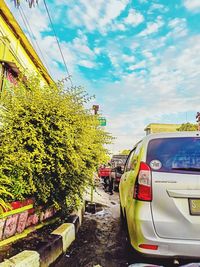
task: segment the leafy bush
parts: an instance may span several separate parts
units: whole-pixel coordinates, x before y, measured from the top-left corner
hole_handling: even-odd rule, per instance
[[[185,123],[181,124],[181,126],[176,130],[179,131],[197,131],[198,127],[197,124],[188,123]]]
[[[81,88],[74,88],[67,90],[63,90],[63,83],[59,82],[57,85],[45,86],[41,86],[40,81],[37,77],[30,77],[26,83],[20,82],[10,92],[5,89],[1,99],[1,103],[4,107],[0,131],[0,177],[3,176],[11,181],[11,192],[15,199],[21,200],[27,197],[34,196],[38,205],[44,204],[53,205],[59,208],[64,207],[69,212],[79,204],[86,186],[90,183],[96,168],[106,155],[106,150],[103,145],[110,142],[111,138],[109,134],[103,131],[98,125],[98,118],[83,106],[89,99]],[[6,200],[10,200],[9,195]]]

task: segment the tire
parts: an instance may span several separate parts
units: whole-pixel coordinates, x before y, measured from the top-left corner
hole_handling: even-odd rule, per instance
[[[109,182],[109,177],[105,177],[103,178],[104,180],[104,190],[107,191],[108,190]]]
[[[115,182],[114,183],[114,190],[115,192],[119,192],[119,184]]]
[[[125,241],[125,250],[126,256],[128,260],[129,261],[131,262],[137,260],[138,258],[138,254],[131,244],[128,228],[127,220],[126,216],[126,212],[125,211],[124,220],[124,224],[123,228],[126,240]]]
[[[122,208],[121,203],[120,204],[120,225],[123,231],[125,232],[126,231],[125,227],[126,229],[126,223]]]

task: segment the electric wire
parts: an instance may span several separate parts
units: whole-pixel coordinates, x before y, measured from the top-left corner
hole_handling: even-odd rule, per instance
[[[41,49],[37,41],[33,32],[29,23],[25,14],[23,10],[20,5],[19,10],[19,12],[23,21],[30,38],[30,40],[33,46],[36,51],[38,50],[40,53],[42,59],[45,64],[46,67],[51,76],[52,76],[50,69],[48,66],[48,65]]]
[[[65,68],[68,76],[68,78],[70,82],[72,87],[73,87],[73,85],[68,69],[63,53],[58,39],[53,23],[53,22],[50,15],[47,5],[45,0],[43,0],[46,11],[48,15],[51,26],[54,33],[55,38],[60,52]]]

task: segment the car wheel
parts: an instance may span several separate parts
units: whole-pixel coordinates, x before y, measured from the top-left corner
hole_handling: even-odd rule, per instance
[[[130,262],[138,260],[138,255],[137,251],[133,248],[131,244],[130,239],[128,228],[127,220],[126,216],[126,212],[125,211],[124,220],[124,232],[126,241],[125,244],[125,254],[127,258],[128,261]]]
[[[120,191],[118,189],[118,186],[116,184],[114,187],[114,191],[116,192]]]
[[[120,223],[122,227],[123,229],[125,225],[125,220],[122,208],[121,203],[120,204]]]

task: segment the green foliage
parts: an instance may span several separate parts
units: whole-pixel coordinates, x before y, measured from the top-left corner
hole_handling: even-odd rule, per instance
[[[10,209],[10,205],[7,203],[6,203],[4,199],[6,199],[8,197],[13,198],[13,195],[10,193],[11,189],[11,180],[2,173],[2,169],[0,167],[0,197],[1,195],[0,200],[0,214],[2,214],[4,210],[8,210]]]
[[[98,118],[83,106],[89,99],[85,93],[81,88],[74,88],[67,90],[63,90],[63,83],[59,82],[57,85],[45,86],[41,86],[39,78],[30,76],[27,83],[19,82],[12,94],[5,89],[1,99],[1,103],[4,107],[4,111],[1,116],[2,120],[2,125],[0,129],[0,164],[2,173],[11,183],[11,192],[15,199],[21,200],[27,197],[34,196],[38,205],[43,204],[54,205],[61,208],[67,206],[67,211],[70,211],[78,205],[81,199],[86,186],[91,183],[91,179],[96,168],[106,157],[106,150],[103,145],[111,142],[112,137],[98,126]],[[6,200],[10,200],[9,195]]]
[[[198,130],[197,124],[188,123],[185,123],[181,124],[181,126],[176,130],[179,131],[197,131],[197,128]]]
[[[129,149],[125,149],[119,152],[121,153],[118,154],[125,155],[129,155],[130,151]]]

